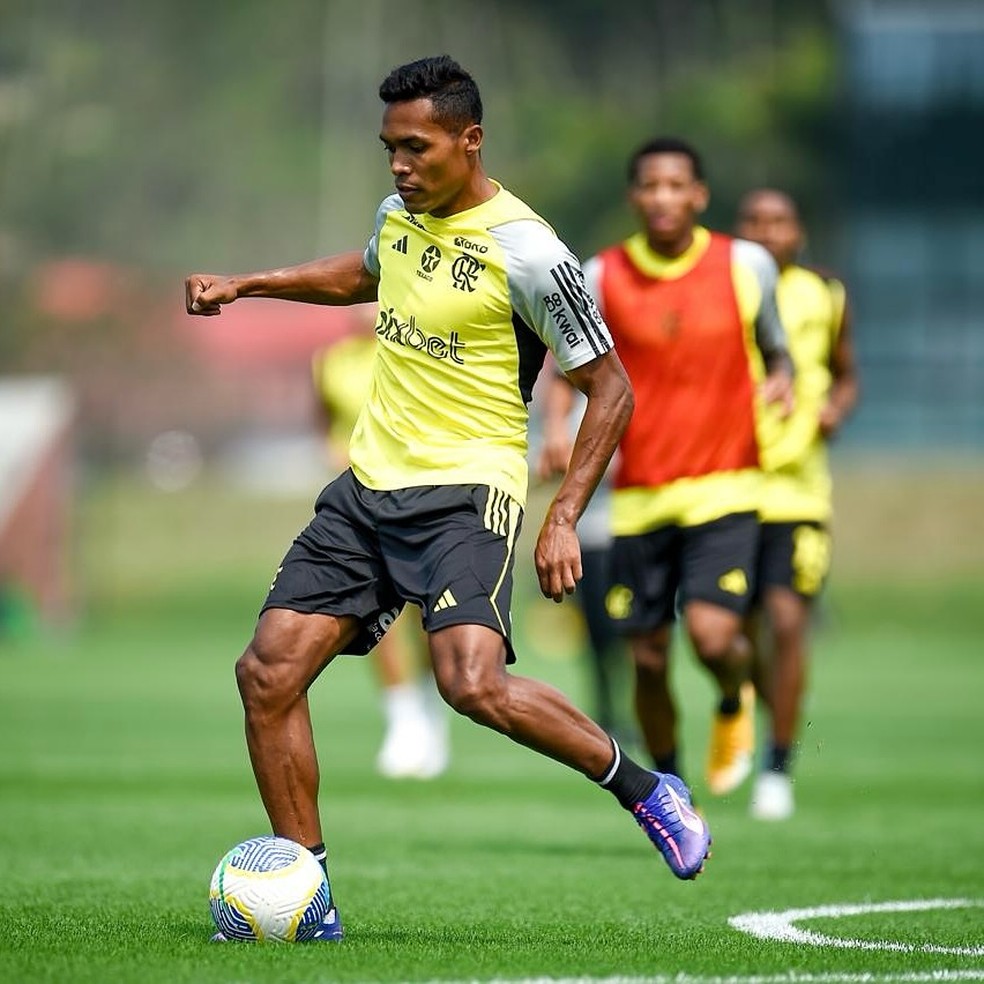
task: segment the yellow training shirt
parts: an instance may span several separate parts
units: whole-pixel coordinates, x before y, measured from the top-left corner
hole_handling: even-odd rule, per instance
[[[352,468],[359,481],[375,491],[427,485],[484,484],[500,489],[522,505],[526,500],[528,404],[548,347],[562,370],[569,371],[612,349],[610,334],[585,286],[579,263],[546,222],[516,197],[498,185],[496,195],[479,205],[446,218],[407,213],[398,194],[383,201],[363,260],[368,271],[379,278],[376,357],[369,395],[356,424],[349,449]]]
[[[759,437],[762,464],[765,474],[759,511],[764,522],[827,521],[831,514],[831,482],[825,441],[819,431],[819,414],[827,399],[832,382],[831,356],[843,323],[845,307],[845,289],[839,280],[826,278],[801,266],[791,265],[781,272],[776,293],[778,306],[787,334],[790,353],[795,366],[795,410],[785,421],[773,406],[763,408],[759,420]]]

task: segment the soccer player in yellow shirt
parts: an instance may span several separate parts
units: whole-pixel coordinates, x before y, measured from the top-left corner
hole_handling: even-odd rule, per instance
[[[796,203],[785,193],[772,189],[757,189],[745,195],[739,206],[737,235],[765,246],[781,269],[775,295],[795,367],[795,410],[782,420],[766,406],[758,423],[764,480],[760,509],[762,528],[757,569],[757,609],[764,615],[770,643],[771,665],[766,668],[759,652],[757,685],[771,714],[771,740],[764,767],[756,779],[751,802],[752,815],[763,820],[783,820],[792,815],[795,807],[790,768],[806,678],[809,614],[828,572],[830,557],[831,481],[826,446],[857,404],[858,381],[845,288],[839,280],[797,263],[804,244],[804,233]]]
[[[548,509],[533,551],[541,592],[558,602],[574,591],[581,572],[577,524],[633,413],[632,391],[605,324],[585,288],[579,262],[541,217],[486,174],[482,161],[482,101],[473,78],[446,55],[399,66],[379,86],[384,106],[380,136],[397,190],[380,204],[368,247],[295,266],[242,275],[191,274],[185,282],[187,312],[211,317],[239,298],[259,296],[327,304],[378,303],[377,350],[370,392],[352,435],[349,468],[321,492],[312,519],[285,555],[236,671],[253,769],[274,833],[303,844],[324,862],[325,852],[318,801],[319,775],[306,691],[339,652],[368,651],[408,601],[420,607],[438,690],[453,710],[581,773],[610,791],[638,822],[677,878],[694,878],[702,869],[711,839],[706,824],[691,806],[689,790],[677,777],[648,771],[623,754],[614,740],[551,686],[507,671],[516,658],[510,641],[511,568],[527,490],[528,404],[548,347],[561,369],[588,400],[567,471]],[[334,904],[317,935],[323,942],[342,939],[341,921]]]

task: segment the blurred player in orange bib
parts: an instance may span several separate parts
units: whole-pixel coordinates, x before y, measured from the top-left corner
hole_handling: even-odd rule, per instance
[[[613,564],[608,610],[630,642],[636,673],[636,709],[646,744],[659,772],[681,773],[676,704],[667,681],[672,633],[678,611],[699,661],[713,677],[719,694],[707,759],[706,782],[713,795],[728,794],[751,773],[754,747],[753,689],[750,683],[750,646],[743,633],[743,621],[752,598],[759,531],[757,511],[761,478],[755,424],[759,401],[779,404],[785,413],[791,397],[791,365],[774,297],[776,266],[768,252],[759,245],[709,231],[696,221],[709,200],[701,158],[687,142],[665,137],[640,146],[629,161],[629,196],[642,230],[585,263],[585,277],[612,334],[636,395],[636,410],[621,442],[612,502]]]

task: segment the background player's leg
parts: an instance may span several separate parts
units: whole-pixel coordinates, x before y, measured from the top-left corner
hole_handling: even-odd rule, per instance
[[[706,777],[709,789],[714,795],[725,795],[737,787],[751,773],[754,756],[754,689],[750,681],[752,647],[743,633],[743,618],[730,610],[706,601],[691,601],[685,607],[685,617],[688,633],[697,656],[701,663],[715,679],[720,690],[721,699],[714,718],[707,759]]]
[[[659,771],[682,775],[677,735],[677,707],[669,686],[669,665],[672,625],[665,625],[650,632],[631,637],[630,646],[635,672],[635,708],[645,744],[654,764]]]

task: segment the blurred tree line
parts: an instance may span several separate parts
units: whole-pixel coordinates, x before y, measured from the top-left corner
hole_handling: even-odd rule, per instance
[[[79,252],[178,270],[205,258],[241,263],[309,254],[315,247],[337,248],[363,237],[371,217],[364,213],[391,185],[378,144],[378,82],[393,64],[445,49],[477,74],[486,102],[490,167],[542,207],[582,252],[613,236],[623,188],[624,159],[637,143],[656,132],[677,132],[694,140],[706,155],[716,200],[729,207],[746,184],[766,180],[783,183],[819,207],[828,192],[837,152],[830,139],[836,55],[826,5],[818,0],[648,0],[564,0],[407,0],[397,8],[380,0],[220,0],[204,5],[183,0],[146,0],[140,5],[97,0],[5,0],[0,45],[0,194],[5,261]],[[355,216],[336,220],[353,183],[366,197]],[[731,214],[723,207],[711,217],[727,223]]]
[[[837,48],[828,2],[768,0],[498,0],[284,0],[277,4],[251,0],[146,0],[138,5],[96,0],[4,0],[0,36],[0,290],[5,312],[0,359],[15,366],[51,356],[53,346],[34,346],[45,327],[29,289],[37,266],[54,257],[87,257],[141,271],[143,281],[174,292],[179,274],[191,269],[235,270],[287,263],[364,243],[376,203],[393,188],[379,141],[378,83],[393,66],[416,57],[448,51],[476,75],[486,103],[486,166],[551,221],[579,255],[586,255],[632,230],[624,199],[624,162],[637,143],[662,132],[691,138],[706,158],[713,198],[708,223],[728,229],[739,194],[764,181],[786,187],[801,199],[816,243],[830,242],[838,201]],[[139,318],[143,287],[129,295],[119,331]]]

